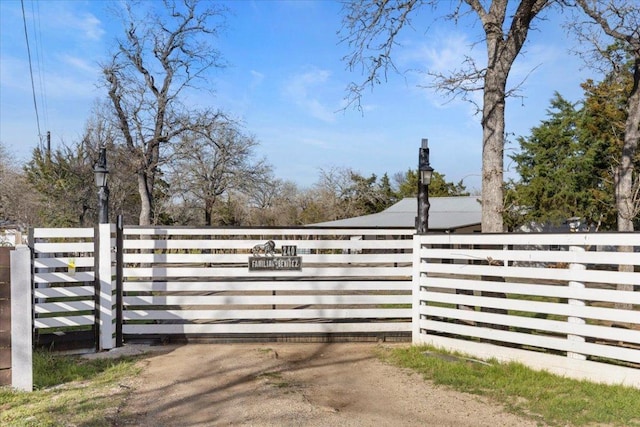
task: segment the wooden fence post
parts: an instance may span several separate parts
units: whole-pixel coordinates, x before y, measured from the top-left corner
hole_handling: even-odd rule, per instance
[[[12,365],[12,387],[18,390],[27,391],[33,391],[33,356],[32,352],[33,312],[32,287],[31,252],[27,246],[21,244],[10,254],[11,282],[11,308],[12,324],[11,337],[12,345],[11,349]]]
[[[570,324],[582,325],[586,323],[584,318],[569,316],[567,320]],[[586,288],[585,287],[584,283],[571,280],[568,284],[569,288],[578,290]],[[586,270],[586,266],[583,264],[572,262],[569,266],[569,270],[578,271]],[[583,300],[572,298],[568,298],[568,305],[581,306],[585,306],[585,301]],[[586,360],[586,356],[582,354],[571,352],[567,352],[567,357],[569,358],[581,360]],[[585,252],[585,248],[581,246],[570,246],[568,251],[576,252],[576,259],[581,253]],[[585,338],[578,335],[570,334],[566,336],[569,341],[580,342],[585,342]]]

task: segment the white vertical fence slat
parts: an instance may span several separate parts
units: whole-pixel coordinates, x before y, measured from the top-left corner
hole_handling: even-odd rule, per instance
[[[415,235],[414,255],[413,342],[417,344],[430,344],[483,357],[518,361],[534,367],[572,376],[603,382],[615,382],[640,387],[640,233],[612,233],[588,234],[559,234]],[[633,265],[634,272],[618,272],[618,265]],[[617,290],[618,284],[635,285],[635,291]],[[619,246],[632,246],[636,252],[618,252]],[[548,361],[541,367],[540,360]]]
[[[574,316],[568,316],[568,322],[578,325],[584,325],[587,321],[583,318]],[[579,281],[572,280],[568,282],[568,287],[574,289],[585,289],[585,284]],[[568,304],[576,306],[583,307],[586,305],[584,300],[574,298],[568,298]],[[580,270],[586,270],[586,266],[580,263],[572,262],[569,266],[569,270],[573,271]],[[581,342],[585,342],[585,337],[583,336],[572,334],[568,334],[567,339],[571,341]],[[572,352],[567,352],[567,357],[573,358],[581,360],[586,360],[586,355]],[[584,253],[585,251],[584,247],[580,246],[569,246],[569,252],[577,252]]]
[[[422,247],[421,239],[414,237],[413,242],[412,279],[413,286],[412,291],[412,343],[418,343],[420,336],[420,325],[418,320],[421,318],[420,309],[421,304],[420,289],[421,278],[424,274],[422,269],[418,267],[422,261],[421,254],[421,245]]]

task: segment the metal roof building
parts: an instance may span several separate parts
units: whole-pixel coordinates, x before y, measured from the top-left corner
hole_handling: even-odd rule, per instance
[[[479,197],[470,196],[468,197],[438,197],[430,198],[429,223],[429,229],[433,231],[462,233],[477,232],[481,231],[481,207]],[[415,221],[417,213],[417,198],[405,198],[394,205],[379,213],[315,224],[312,226],[323,227],[369,227],[392,228],[415,228]]]

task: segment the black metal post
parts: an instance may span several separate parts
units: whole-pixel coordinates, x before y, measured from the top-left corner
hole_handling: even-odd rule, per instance
[[[99,205],[99,217],[98,219],[100,224],[104,224],[109,222],[108,204],[109,202],[109,190],[107,186],[99,187],[98,195]]]
[[[429,198],[429,182],[424,182],[423,178],[424,172],[433,172],[429,162],[429,158],[428,139],[422,139],[422,143],[419,149],[418,185],[418,209],[416,223],[416,230],[417,234],[426,234],[429,228],[429,211],[430,207]]]
[[[108,207],[109,191],[106,184],[108,173],[106,157],[106,147],[100,147],[98,162],[94,165],[94,176],[96,185],[98,188],[98,224],[104,224],[108,223]],[[98,255],[100,246],[100,237],[99,226],[96,225],[94,243],[95,247],[94,254],[94,264],[95,278],[94,282],[95,294],[95,337],[96,351],[100,351],[101,347],[100,342],[100,285],[99,277],[100,263],[102,261]]]
[[[123,347],[123,216],[118,214],[116,225],[116,323],[115,327],[116,337],[116,347]]]

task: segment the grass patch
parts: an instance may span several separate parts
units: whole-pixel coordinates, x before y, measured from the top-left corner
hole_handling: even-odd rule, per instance
[[[377,307],[381,309],[408,309],[412,308],[412,304],[381,304],[377,306]]]
[[[264,372],[259,375],[255,378],[265,380],[267,384],[276,388],[288,388],[292,386],[289,382],[285,381],[281,372],[271,371],[267,371],[269,372]]]
[[[77,356],[62,355],[44,351],[36,351],[34,355],[34,392],[30,393],[13,391],[8,388],[0,388],[0,426],[50,426],[73,425],[112,426],[117,418],[118,412],[129,394],[131,381],[142,369],[135,363],[139,358],[127,357],[115,359],[83,359]]]
[[[412,369],[422,374],[425,379],[463,392],[486,396],[504,407],[509,411],[551,425],[571,425],[578,426],[589,425],[640,426],[640,390],[628,387],[605,385],[565,378],[545,372],[536,371],[517,363],[500,363],[493,361],[489,364],[475,363],[463,358],[425,356],[425,352],[445,353],[426,346],[413,346],[390,350],[381,354],[382,358],[395,365]]]

